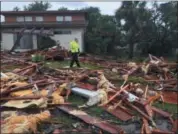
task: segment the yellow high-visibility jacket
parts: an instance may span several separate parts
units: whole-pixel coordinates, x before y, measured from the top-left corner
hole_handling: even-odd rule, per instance
[[[70,49],[72,53],[78,53],[79,51],[79,44],[75,41],[71,41],[70,44]]]

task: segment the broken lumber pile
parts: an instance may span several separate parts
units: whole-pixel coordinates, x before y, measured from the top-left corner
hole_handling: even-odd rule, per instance
[[[153,105],[153,104],[158,103],[164,105],[165,102],[171,104],[177,104],[177,92],[172,89],[176,87],[177,81],[174,75],[175,64],[170,64],[163,59],[159,58],[149,54],[150,61],[143,63],[137,63],[133,62],[125,63],[118,63],[115,61],[105,61],[104,59],[92,57],[85,57],[84,62],[92,63],[94,61],[99,65],[104,67],[106,69],[100,70],[78,69],[55,69],[47,67],[43,67],[43,63],[36,63],[30,62],[28,58],[33,54],[38,52],[30,52],[28,53],[19,54],[18,58],[9,54],[5,54],[2,57],[3,64],[7,64],[11,61],[11,65],[19,65],[21,66],[10,72],[6,72],[2,70],[1,75],[1,111],[3,111],[3,116],[1,119],[1,128],[2,132],[15,133],[38,133],[38,123],[44,122],[52,117],[51,109],[57,109],[77,118],[84,122],[89,126],[94,126],[100,130],[100,132],[116,133],[121,134],[126,132],[123,128],[122,123],[129,122],[139,118],[139,122],[141,125],[140,133],[146,134],[163,133],[173,133],[177,131],[176,126],[176,119],[173,119],[172,113],[163,110]],[[88,110],[93,106],[101,109],[121,122],[119,125],[114,124],[113,121],[106,121],[106,119],[102,119],[93,116],[83,111]],[[156,116],[164,117],[167,122],[168,120],[173,129],[165,131],[160,128],[156,121]],[[109,71],[120,76],[121,76],[123,84],[116,86],[113,82],[108,80],[110,76],[105,75],[106,71]],[[81,105],[76,105],[75,102],[69,102],[72,94],[86,98],[88,101]],[[17,113],[17,111],[28,109],[30,108],[41,110],[35,114],[23,113]],[[129,78],[133,76],[143,78],[147,84],[143,84],[138,82],[130,82]],[[39,53],[48,55],[53,50],[47,52],[42,51]],[[66,132],[62,127],[61,131]],[[48,109],[50,111],[45,111],[44,109]],[[12,127],[13,123],[16,128]]]

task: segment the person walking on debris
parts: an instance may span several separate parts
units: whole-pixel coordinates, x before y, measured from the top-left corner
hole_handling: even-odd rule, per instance
[[[70,62],[70,67],[73,67],[74,62],[76,62],[77,66],[80,67],[80,64],[78,59],[78,55],[80,52],[79,47],[78,40],[76,37],[75,40],[71,41],[70,44],[70,50],[72,55],[71,64]]]

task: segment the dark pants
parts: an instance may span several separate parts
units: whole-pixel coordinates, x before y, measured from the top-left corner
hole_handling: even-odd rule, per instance
[[[73,67],[74,62],[76,62],[77,66],[80,67],[79,61],[78,58],[78,53],[72,53],[72,57],[70,65],[70,67]]]

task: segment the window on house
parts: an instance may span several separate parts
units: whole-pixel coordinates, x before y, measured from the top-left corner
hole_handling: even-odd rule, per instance
[[[62,31],[54,31],[54,34],[71,34],[71,31],[69,30],[66,30]]]
[[[72,17],[70,16],[65,16],[65,21],[72,21]]]
[[[64,20],[63,16],[57,16],[56,19],[56,21],[60,22]]]
[[[32,21],[32,17],[30,16],[25,16],[25,21],[30,22],[28,21]]]
[[[18,16],[16,19],[17,22],[24,22],[24,17],[22,16]]]
[[[40,22],[43,21],[43,17],[41,16],[36,16],[36,21]]]

